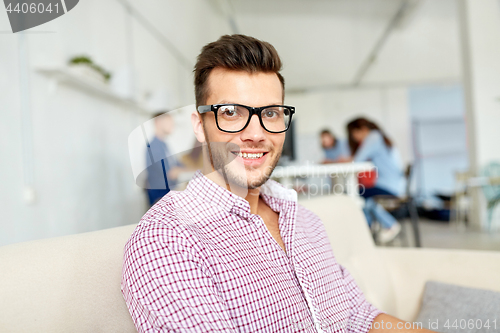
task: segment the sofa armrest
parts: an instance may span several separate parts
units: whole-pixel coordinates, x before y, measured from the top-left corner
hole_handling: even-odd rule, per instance
[[[396,315],[402,319],[412,321],[417,317],[423,294],[425,283],[430,280],[469,287],[479,288],[500,291],[500,252],[464,250],[426,249],[380,248],[376,250],[381,254],[389,270],[394,287],[397,309]]]
[[[76,332],[80,333],[95,332],[136,332],[135,328],[120,290],[123,255],[123,247],[136,225],[131,225],[106,230],[4,246],[0,248],[0,332]]]

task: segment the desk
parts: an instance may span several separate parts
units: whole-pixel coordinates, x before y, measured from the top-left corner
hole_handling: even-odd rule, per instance
[[[361,163],[339,163],[310,165],[294,165],[281,167],[279,166],[275,168],[271,176],[273,178],[280,179],[283,185],[288,188],[292,188],[293,182],[293,178],[302,177],[328,177],[332,178],[341,176],[345,178],[346,182],[346,194],[351,197],[357,199],[359,198],[357,173],[374,170],[375,166],[370,162],[363,162]]]

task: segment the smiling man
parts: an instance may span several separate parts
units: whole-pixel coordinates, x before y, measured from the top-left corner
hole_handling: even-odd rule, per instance
[[[204,146],[205,169],[197,172],[183,192],[171,191],[146,213],[126,245],[124,259],[122,290],[134,323],[140,332],[380,332],[391,323],[390,332],[411,332],[397,329],[403,322],[383,313],[367,302],[351,276],[334,258],[324,227],[316,215],[297,204],[297,194],[268,179],[280,157],[286,133],[295,111],[293,107],[284,105],[284,80],[280,73],[281,60],[272,45],[247,36],[233,35],[224,37],[203,47],[195,68],[195,89],[197,109],[191,119],[196,137]],[[379,330],[370,329],[374,321],[378,324]]]

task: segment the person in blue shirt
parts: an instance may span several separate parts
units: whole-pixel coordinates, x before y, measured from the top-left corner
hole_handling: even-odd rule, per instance
[[[325,129],[321,131],[320,136],[322,146],[325,156],[323,163],[327,163],[342,162],[349,158],[350,154],[349,148],[345,140],[341,140],[337,139],[333,133],[329,129]]]
[[[361,189],[359,194],[366,199],[364,210],[368,223],[371,224],[372,216],[374,216],[383,228],[379,236],[381,242],[386,243],[392,240],[398,235],[401,230],[401,226],[392,215],[385,211],[383,207],[376,203],[372,198],[377,195],[400,196],[404,193],[405,180],[402,167],[397,150],[393,146],[392,142],[376,124],[365,118],[358,118],[347,124],[347,129],[349,136],[349,144],[352,154],[352,161],[359,162],[371,161],[374,165],[376,169],[377,178],[375,182],[374,187]]]
[[[166,137],[173,131],[174,125],[174,121],[170,114],[163,112],[159,112],[153,116],[154,120],[154,138],[148,144],[146,151],[146,162],[148,166],[147,171],[147,192],[150,205],[153,205],[170,191],[170,187],[173,187],[179,174],[183,169],[181,164],[172,156],[168,147],[165,141]]]

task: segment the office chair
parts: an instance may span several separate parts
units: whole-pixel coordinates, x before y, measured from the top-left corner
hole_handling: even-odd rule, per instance
[[[410,219],[413,231],[415,244],[416,247],[421,247],[421,240],[419,226],[419,219],[417,209],[414,198],[411,194],[410,188],[413,168],[410,163],[407,167],[405,172],[406,184],[405,196],[401,197],[386,195],[380,195],[372,197],[374,201],[379,204],[399,221],[400,221],[410,216]],[[376,223],[372,223],[372,235],[376,243],[378,243],[377,237],[380,226]],[[406,236],[407,232],[405,223],[402,223],[402,229],[398,237],[403,237],[404,243],[408,246],[407,238]],[[373,221],[377,220],[373,215]]]

